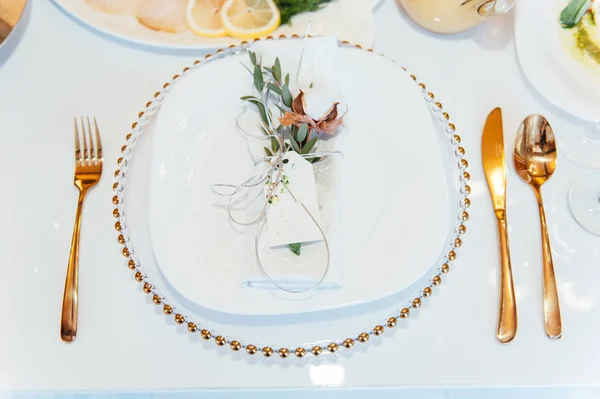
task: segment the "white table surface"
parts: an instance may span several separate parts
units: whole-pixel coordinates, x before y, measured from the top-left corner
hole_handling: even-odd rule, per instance
[[[74,22],[48,0],[32,0],[19,38],[0,50],[0,188],[0,288],[5,304],[0,329],[0,393],[11,395],[138,392],[143,397],[178,389],[181,398],[193,390],[211,397],[284,397],[363,396],[376,397],[501,397],[505,396],[596,397],[600,392],[600,306],[598,302],[600,239],[584,232],[570,216],[567,205],[567,188],[585,172],[559,154],[559,168],[544,190],[562,306],[564,337],[556,343],[545,338],[542,324],[540,238],[533,194],[509,166],[508,185],[508,217],[519,314],[519,331],[514,343],[502,347],[495,339],[498,264],[495,226],[479,155],[481,129],[487,113],[495,106],[503,107],[507,147],[511,149],[518,124],[529,112],[546,114],[559,136],[582,126],[535,94],[518,67],[513,38],[513,15],[498,18],[464,34],[440,37],[423,31],[408,20],[392,0],[387,0],[376,10],[376,49],[411,69],[441,98],[459,129],[470,165],[473,204],[467,237],[453,271],[423,312],[406,328],[361,352],[299,364],[238,361],[214,349],[192,344],[186,334],[179,334],[146,304],[147,298],[134,289],[114,238],[111,197],[111,171],[131,122],[154,92],[175,73],[203,54],[148,49],[117,42]],[[72,116],[94,114],[102,123],[107,175],[86,200],[80,274],[80,329],[76,343],[68,345],[59,341],[59,318],[76,198],[72,182]],[[294,388],[319,389],[308,393]]]

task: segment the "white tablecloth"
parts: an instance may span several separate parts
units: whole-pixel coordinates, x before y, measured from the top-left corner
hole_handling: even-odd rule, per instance
[[[542,325],[540,240],[534,196],[509,166],[508,218],[519,311],[519,332],[514,343],[503,347],[495,341],[498,266],[495,225],[482,172],[479,152],[482,123],[495,105],[504,108],[506,146],[511,149],[518,123],[529,113],[542,113],[549,118],[558,136],[579,125],[536,94],[518,67],[513,36],[513,15],[492,20],[468,32],[448,37],[427,33],[409,21],[392,0],[387,0],[376,10],[376,49],[415,72],[445,103],[462,136],[472,177],[473,200],[471,234],[447,283],[413,324],[392,339],[349,356],[289,367],[234,360],[218,351],[191,344],[187,335],[175,333],[175,325],[148,308],[147,297],[138,293],[115,243],[111,208],[112,167],[133,118],[157,89],[175,73],[204,54],[149,49],[118,42],[77,23],[48,0],[32,0],[20,41],[0,50],[0,216],[0,291],[5,303],[0,324],[0,393],[151,392],[170,390],[198,390],[207,395],[274,397],[299,397],[289,389],[343,387],[305,395],[405,395],[413,397],[479,397],[483,393],[497,398],[509,393],[492,388],[520,389],[537,386],[531,395],[597,395],[596,385],[600,385],[600,307],[598,303],[600,239],[584,232],[569,215],[566,191],[575,180],[586,172],[559,155],[559,170],[544,189],[562,305],[564,338],[556,343],[545,338]],[[72,117],[78,115],[94,115],[101,121],[106,163],[106,177],[86,200],[80,274],[80,326],[78,340],[69,346],[59,341],[59,317],[77,193],[72,185],[73,149]],[[550,392],[552,386],[572,387]],[[261,393],[262,389],[282,392]]]

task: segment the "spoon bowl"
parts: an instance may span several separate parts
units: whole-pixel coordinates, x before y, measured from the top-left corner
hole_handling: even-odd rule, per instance
[[[518,131],[514,149],[514,163],[517,172],[522,179],[529,184],[539,187],[547,181],[555,171],[557,158],[556,145],[555,137],[551,126],[546,118],[541,115],[529,115],[521,124]]]
[[[533,189],[537,200],[540,218],[542,241],[543,269],[543,297],[545,332],[550,339],[559,339],[562,335],[562,326],[558,294],[545,213],[542,199],[541,186],[551,177],[555,170],[557,158],[556,143],[553,131],[547,119],[540,115],[529,115],[521,124],[518,131],[513,154],[515,168],[520,177]]]

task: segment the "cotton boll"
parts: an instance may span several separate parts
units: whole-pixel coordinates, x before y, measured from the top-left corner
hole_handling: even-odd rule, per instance
[[[336,91],[326,87],[322,88],[315,88],[305,91],[304,100],[305,98],[305,111],[307,115],[316,120],[320,119],[328,111],[338,99],[339,95]]]

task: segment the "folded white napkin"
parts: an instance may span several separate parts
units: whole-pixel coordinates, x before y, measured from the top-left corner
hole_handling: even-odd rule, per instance
[[[328,109],[334,101],[343,101],[337,79],[338,53],[338,42],[335,36],[307,39],[299,74],[298,68],[304,40],[263,42],[255,43],[254,50],[258,59],[262,59],[262,65],[273,65],[276,56],[280,59],[283,72],[290,74],[290,89],[294,97],[301,89],[307,93],[307,107],[310,114],[311,106],[308,101],[313,98],[313,109],[317,102],[322,102]],[[329,270],[325,279],[316,289],[329,289],[341,287],[343,275],[342,226],[342,156],[333,156],[313,164],[321,226],[328,242],[330,253]],[[287,246],[270,248],[268,226],[265,225],[260,242],[259,253],[262,264],[271,279],[284,288],[297,291],[306,290],[320,280],[326,267],[327,251],[323,240],[317,242],[303,243],[300,257],[290,251]],[[247,270],[241,282],[242,286],[265,289],[278,289],[261,272],[254,257],[248,264]],[[313,152],[343,151],[343,128],[334,136],[320,139]],[[264,157],[264,147],[271,147],[268,141],[249,138],[249,149],[255,160]],[[260,212],[260,204],[264,202],[264,196],[257,192],[249,198],[254,198],[257,202],[246,207],[249,221]],[[256,230],[253,228],[248,230],[248,234],[253,236]],[[259,164],[256,169],[261,169],[265,164]],[[316,119],[323,115],[310,115]]]

